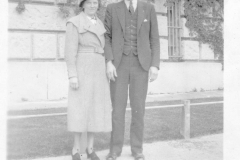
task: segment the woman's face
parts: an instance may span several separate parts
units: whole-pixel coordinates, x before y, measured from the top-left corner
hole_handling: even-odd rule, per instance
[[[92,16],[93,15],[97,12],[99,4],[98,5],[98,0],[87,0],[84,4],[83,6],[84,10],[84,12],[88,15]]]

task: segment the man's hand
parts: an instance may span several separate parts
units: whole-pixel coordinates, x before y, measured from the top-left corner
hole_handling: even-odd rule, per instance
[[[107,62],[107,77],[111,80],[115,81],[115,77],[117,77],[117,74],[115,66],[112,64],[112,61],[108,61],[110,62]]]
[[[149,72],[149,81],[152,82],[157,79],[158,75],[158,71],[157,67],[152,67],[154,66],[150,67]]]
[[[69,80],[70,86],[71,88],[77,90],[79,88],[78,79],[77,77],[71,77]]]

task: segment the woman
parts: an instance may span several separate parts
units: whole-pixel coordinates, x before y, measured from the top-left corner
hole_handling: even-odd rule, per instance
[[[112,128],[111,116],[112,110],[110,95],[109,83],[106,74],[104,51],[103,49],[105,44],[104,33],[106,31],[101,20],[97,17],[96,13],[100,5],[100,0],[82,0],[79,6],[82,10],[79,15],[72,18],[67,22],[65,51],[65,58],[67,66],[69,81],[68,104],[68,131],[73,132],[74,136],[74,145],[72,151],[72,160],[81,160],[80,147],[81,134],[86,131],[88,136],[87,141],[87,147],[86,152],[88,157],[92,160],[99,160],[99,158],[94,151],[93,147],[94,141],[94,132],[110,132]]]

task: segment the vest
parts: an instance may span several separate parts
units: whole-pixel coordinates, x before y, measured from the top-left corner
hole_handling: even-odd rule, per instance
[[[137,55],[137,17],[138,19],[137,7],[133,15],[132,13],[132,16],[127,7],[125,7],[125,33],[124,46],[123,53],[127,55],[130,55],[128,54],[132,53],[136,55]]]

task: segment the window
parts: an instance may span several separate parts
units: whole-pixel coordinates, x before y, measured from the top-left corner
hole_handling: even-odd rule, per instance
[[[173,2],[170,3],[172,4],[167,7],[168,23],[168,51],[169,59],[175,59],[179,60],[182,58],[181,47],[181,21],[180,17],[181,1],[177,0]]]

